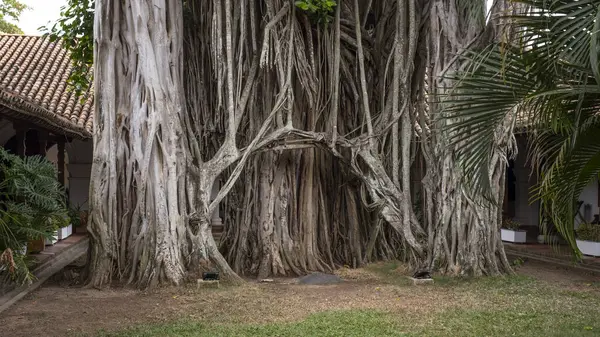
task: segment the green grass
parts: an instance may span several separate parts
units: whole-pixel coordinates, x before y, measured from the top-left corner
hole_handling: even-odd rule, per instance
[[[372,311],[334,311],[311,315],[305,320],[294,323],[271,324],[261,325],[230,325],[204,324],[197,322],[181,322],[172,324],[149,327],[137,328],[112,334],[102,332],[99,336],[127,337],[132,336],[171,336],[175,337],[210,336],[315,336],[397,336],[410,336],[401,331],[397,325],[391,320],[391,316],[383,313]]]
[[[587,336],[600,336],[600,323],[597,314],[581,312],[573,313],[544,310],[535,311],[519,310],[498,310],[494,311],[456,310],[428,317],[422,322],[415,323],[412,317],[407,323],[402,316],[374,311],[350,311],[328,312],[311,315],[305,320],[294,323],[289,323],[258,325],[231,325],[205,324],[197,322],[180,322],[172,324],[137,328],[111,334],[102,332],[99,336],[125,337],[142,336],[179,336],[183,337],[202,336],[361,336],[499,336],[542,336],[546,337]],[[425,326],[418,327],[423,322]]]
[[[589,284],[583,289],[562,288],[524,276],[473,278],[457,278],[435,277],[435,285],[415,287],[406,283],[406,278],[397,271],[397,263],[371,265],[366,269],[381,278],[378,282],[392,288],[391,293],[398,292],[399,299],[408,298],[416,302],[407,307],[382,306],[377,309],[343,310],[335,309],[310,315],[292,322],[261,324],[240,323],[220,320],[182,321],[159,325],[138,326],[122,331],[100,333],[100,336],[124,337],[129,336],[307,336],[447,336],[451,337],[476,336],[541,336],[545,337],[600,336],[600,298],[595,284]],[[441,303],[448,300],[452,303]]]
[[[426,336],[542,336],[547,337],[554,336],[558,337],[573,336],[600,336],[600,323],[596,314],[582,312],[572,313],[566,311],[562,312],[551,311],[544,308],[521,310],[515,308],[514,310],[492,310],[488,311],[464,310],[448,311],[436,317],[437,324],[428,326],[415,335]]]

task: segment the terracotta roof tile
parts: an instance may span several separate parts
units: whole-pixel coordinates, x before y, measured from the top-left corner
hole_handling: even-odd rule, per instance
[[[4,112],[9,110],[19,118],[26,118],[57,133],[84,138],[90,138],[92,133],[94,108],[93,94],[90,88],[84,97],[77,98],[67,86],[67,81],[72,67],[68,52],[62,47],[60,42],[51,42],[46,38],[38,36],[14,35],[6,35],[0,34],[0,109]]]

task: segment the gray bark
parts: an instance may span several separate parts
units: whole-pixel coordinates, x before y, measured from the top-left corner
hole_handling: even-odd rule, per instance
[[[182,17],[180,3],[156,0],[138,1],[126,5],[119,1],[101,0],[96,3],[95,28],[95,95],[97,99],[94,132],[94,157],[90,190],[90,230],[92,246],[90,283],[94,286],[107,285],[114,276],[146,287],[161,282],[180,284],[184,277],[182,249],[185,245],[184,204],[178,191],[181,180],[185,177],[187,152],[182,141],[182,98],[181,85]]]

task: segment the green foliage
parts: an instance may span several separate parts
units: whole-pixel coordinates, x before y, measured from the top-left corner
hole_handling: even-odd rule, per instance
[[[15,34],[23,34],[23,31],[16,25],[12,23],[7,20],[9,18],[15,21],[18,21],[20,16],[24,10],[29,9],[29,7],[17,0],[0,0],[0,33]]]
[[[329,23],[334,10],[336,6],[336,1],[332,0],[300,0],[295,2],[296,7],[304,11],[315,21],[319,23]]]
[[[515,221],[512,219],[504,219],[502,223],[502,228],[512,230],[518,230],[521,225],[519,222]]]
[[[68,82],[78,97],[85,93],[91,85],[92,81],[93,51],[93,28],[95,0],[68,0],[67,5],[61,8],[60,19],[53,24],[51,28],[45,27],[40,27],[41,31],[45,32],[45,36],[48,36],[52,42],[61,41],[63,45],[70,53],[73,66]]]
[[[540,182],[533,191],[535,195],[534,201],[541,201],[542,211],[579,257],[581,256],[575,242],[574,220],[577,215],[579,197],[583,189],[600,175],[600,144],[597,140],[600,129],[600,116],[597,112],[600,101],[600,81],[598,35],[600,29],[599,10],[600,0],[567,1],[563,0],[530,0],[521,2],[532,7],[527,15],[512,16],[515,31],[520,31],[520,38],[511,38],[510,45],[499,43],[480,50],[470,50],[462,55],[466,65],[462,71],[449,75],[457,84],[443,100],[444,107],[440,119],[444,120],[451,144],[458,146],[457,160],[463,169],[473,191],[490,191],[489,170],[498,131],[506,127],[507,123],[514,122],[522,129],[527,129],[529,140],[529,159],[539,174]]]
[[[29,240],[42,238],[51,238],[55,229],[69,225],[68,211],[65,202],[64,188],[56,181],[57,173],[53,164],[43,157],[39,156],[34,156],[22,158],[8,153],[0,146],[0,174],[4,177],[0,185],[0,252],[3,256],[0,260],[0,266],[5,267],[0,269],[0,280],[9,278],[17,282],[25,282],[29,276],[26,260],[22,250]]]
[[[595,224],[584,223],[580,224],[576,231],[577,237],[577,238],[581,240],[588,241],[600,242],[600,225],[596,224]]]
[[[512,264],[515,268],[523,266],[525,261],[520,257],[519,257],[515,259]]]
[[[79,205],[77,206],[70,206],[68,209],[68,215],[70,220],[70,224],[74,227],[79,227],[81,224],[81,206]]]

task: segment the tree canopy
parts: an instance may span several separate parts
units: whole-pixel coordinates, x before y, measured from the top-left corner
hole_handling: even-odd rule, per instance
[[[28,9],[28,6],[17,0],[0,0],[0,33],[15,34],[23,34],[23,31],[14,23],[9,21],[18,22],[20,16],[24,10]]]
[[[61,8],[61,16],[50,28],[41,26],[41,30],[49,37],[51,41],[61,41],[65,49],[69,51],[73,66],[68,82],[78,96],[85,92],[92,82],[91,68],[93,63],[93,31],[95,0],[68,0],[66,5]]]

